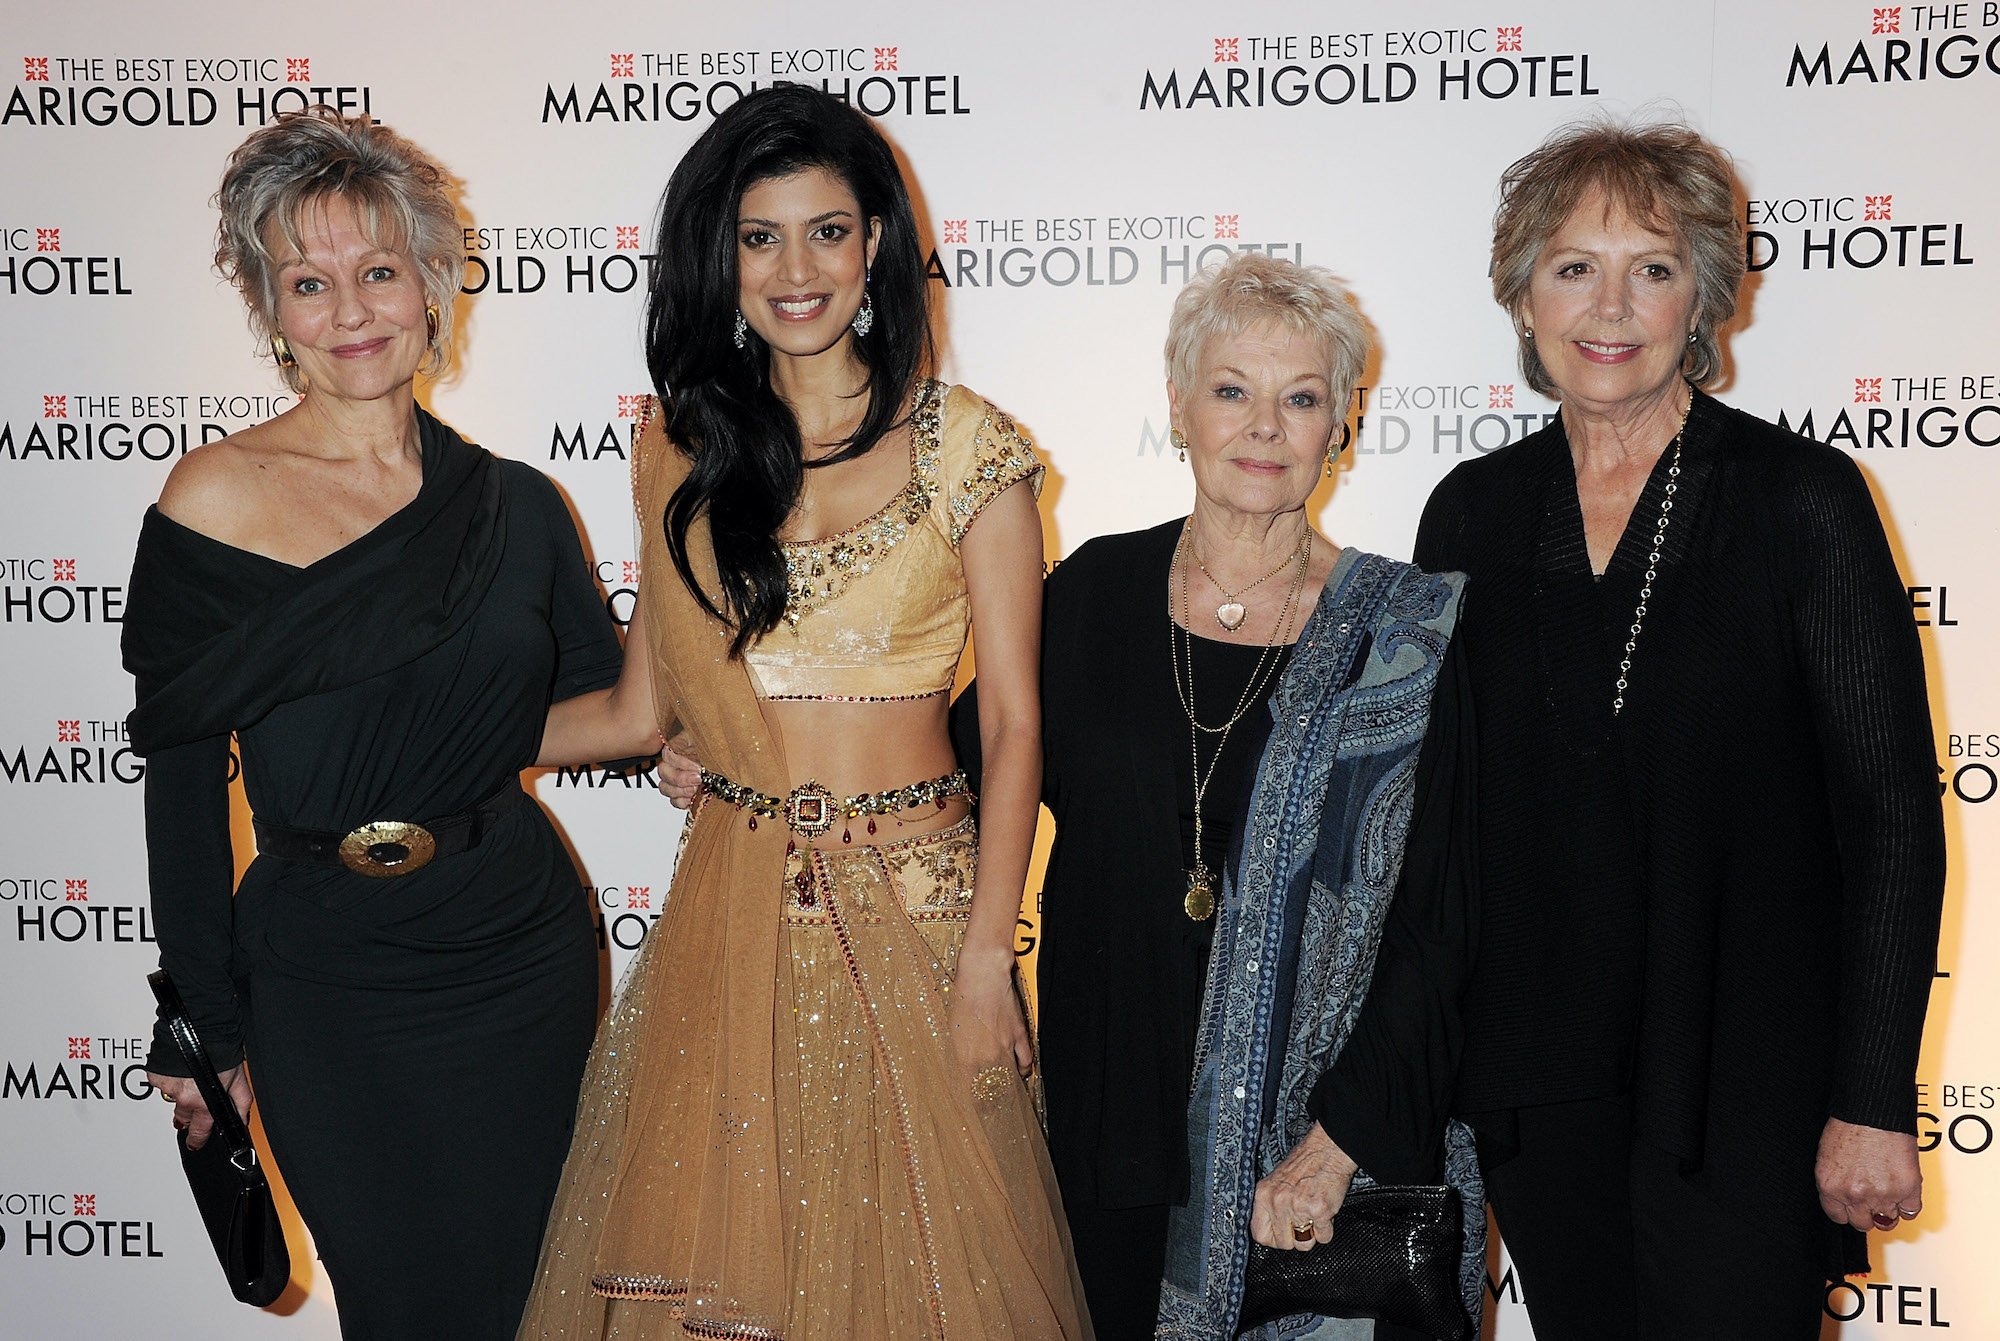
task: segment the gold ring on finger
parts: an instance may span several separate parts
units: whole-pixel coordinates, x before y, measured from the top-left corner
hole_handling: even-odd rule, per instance
[[[1301,1243],[1311,1241],[1315,1236],[1315,1221],[1310,1219],[1292,1222],[1291,1229],[1294,1240]]]

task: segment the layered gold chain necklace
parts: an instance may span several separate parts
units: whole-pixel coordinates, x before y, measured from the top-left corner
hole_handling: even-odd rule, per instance
[[[1261,701],[1264,688],[1282,660],[1281,647],[1289,646],[1310,561],[1312,531],[1303,526],[1296,551],[1285,563],[1295,565],[1294,579],[1232,714],[1219,725],[1204,725],[1197,716],[1194,700],[1192,635],[1189,630],[1190,592],[1189,561],[1194,552],[1189,526],[1185,524],[1174,557],[1180,576],[1179,620],[1173,623],[1169,650],[1177,695],[1189,723],[1194,809],[1194,861],[1187,873],[1183,910],[1192,921],[1206,921],[1216,911],[1216,875],[1206,864],[1203,848],[1202,804],[1231,732],[1253,704]],[[1204,770],[1198,753],[1203,735],[1215,737],[1215,752]],[[1233,629],[1244,621],[1240,614],[1235,623],[1224,626]]]

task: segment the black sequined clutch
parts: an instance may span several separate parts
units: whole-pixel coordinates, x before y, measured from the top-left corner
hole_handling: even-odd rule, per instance
[[[1460,1296],[1461,1216],[1459,1192],[1448,1186],[1373,1186],[1350,1191],[1336,1218],[1332,1241],[1307,1252],[1272,1249],[1254,1243],[1250,1246],[1244,1297],[1238,1324],[1239,1335],[1276,1319],[1303,1314],[1384,1320],[1448,1341],[1468,1341],[1474,1327]]]

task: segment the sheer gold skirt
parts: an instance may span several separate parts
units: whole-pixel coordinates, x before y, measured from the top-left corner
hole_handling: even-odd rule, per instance
[[[781,1327],[715,1328],[688,1306],[688,1285],[666,1273],[601,1262],[579,1285],[602,1299],[602,1330],[556,1333],[611,1338],[738,1336],[804,1341],[862,1338],[1076,1338],[1090,1335],[1050,1166],[1030,1092],[1011,1069],[974,1070],[961,1062],[947,1018],[948,991],[970,909],[978,840],[970,818],[945,830],[884,844],[802,850],[789,856],[783,888],[773,1051],[773,1101],[788,1308]],[[714,1118],[722,1141],[737,1118],[725,1112]],[[734,813],[707,802],[711,824]],[[557,1285],[546,1272],[537,1295]]]

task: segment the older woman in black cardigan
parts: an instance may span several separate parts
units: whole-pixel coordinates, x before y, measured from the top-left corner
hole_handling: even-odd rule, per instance
[[[1466,1033],[1457,1104],[1477,1131],[1492,1206],[1522,1280],[1537,1338],[1816,1338],[1824,1282],[1859,1264],[1860,1230],[1892,1227],[1920,1211],[1914,1073],[1934,964],[1944,873],[1942,820],[1920,648],[1901,580],[1861,473],[1846,456],[1719,404],[1696,389],[1720,370],[1716,331],[1730,319],[1746,263],[1733,177],[1725,155],[1684,127],[1587,125],[1562,132],[1506,172],[1493,250],[1494,295],[1515,321],[1526,381],[1562,403],[1559,423],[1452,472],[1431,496],[1415,548],[1420,566],[1466,572],[1473,592],[1459,635],[1480,727],[1480,946],[1462,1011]]]

